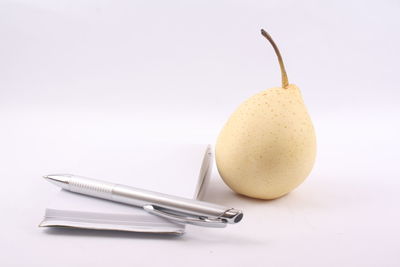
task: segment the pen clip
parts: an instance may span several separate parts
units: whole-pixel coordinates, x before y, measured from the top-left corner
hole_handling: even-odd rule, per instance
[[[185,214],[179,215],[174,213],[170,213],[166,212],[168,210],[164,208],[160,208],[154,205],[148,204],[143,206],[143,209],[149,213],[177,222],[194,225],[201,226],[218,228],[222,228],[226,227],[227,222],[223,219],[219,218],[208,218],[204,216],[193,215],[191,216]]]

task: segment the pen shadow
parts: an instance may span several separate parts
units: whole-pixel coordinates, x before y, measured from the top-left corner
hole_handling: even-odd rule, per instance
[[[164,233],[150,233],[134,232],[124,231],[106,230],[82,229],[78,228],[62,227],[51,227],[44,229],[44,233],[48,235],[67,236],[76,236],[96,238],[110,238],[133,239],[143,239],[166,240],[177,240],[181,238],[182,234]]]

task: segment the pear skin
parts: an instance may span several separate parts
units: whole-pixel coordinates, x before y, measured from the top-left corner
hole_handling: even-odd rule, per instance
[[[223,180],[231,189],[240,194],[259,199],[274,199],[282,196],[290,192],[304,181],[312,169],[316,155],[316,138],[313,125],[298,87],[292,84],[289,85],[283,62],[278,49],[269,34],[263,31],[263,35],[272,43],[281,66],[282,76],[282,87],[276,87],[261,92],[253,96],[241,104],[231,116],[220,133],[216,145],[216,161],[218,170]]]

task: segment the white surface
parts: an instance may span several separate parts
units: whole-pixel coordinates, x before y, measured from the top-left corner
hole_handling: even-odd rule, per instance
[[[400,266],[400,217],[397,206],[400,201],[399,93],[398,78],[399,46],[399,3],[395,1],[345,1],[341,2],[293,1],[200,2],[196,4],[175,1],[161,2],[101,1],[58,2],[1,1],[0,8],[0,154],[2,187],[0,211],[8,217],[1,221],[0,243],[1,249],[0,266],[63,266],[148,266],[201,266]],[[277,41],[287,66],[289,80],[300,87],[316,127],[318,142],[318,156],[315,168],[306,182],[289,195],[274,201],[260,201],[237,196],[226,187],[215,171],[206,200],[243,209],[245,216],[241,223],[222,230],[190,227],[181,238],[103,232],[73,231],[42,231],[37,225],[55,187],[43,181],[41,177],[45,173],[81,170],[82,175],[109,177],[117,167],[127,173],[135,173],[123,159],[103,153],[109,147],[124,144],[129,151],[132,141],[145,140],[212,143],[229,114],[246,98],[266,88],[279,85],[279,69],[272,49],[259,34],[260,27],[265,27]],[[82,161],[75,155],[84,155],[87,161]],[[87,155],[97,155],[92,163]]]

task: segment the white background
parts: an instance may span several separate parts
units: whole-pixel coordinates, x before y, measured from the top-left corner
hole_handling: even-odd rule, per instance
[[[0,0],[0,165],[1,193],[0,266],[89,266],[149,266],[400,266],[400,195],[399,88],[398,84],[400,5],[397,1],[202,1],[193,4],[183,1],[6,1]],[[37,227],[52,193],[59,189],[41,180],[41,175],[51,172],[77,170],[86,175],[107,177],[117,171],[131,175],[127,160],[106,152],[116,149],[131,151],[136,142],[162,142],[167,141],[213,143],[227,118],[242,101],[261,90],[280,85],[279,67],[272,49],[259,33],[261,26],[268,30],[279,45],[285,61],[290,81],[300,87],[316,128],[318,143],[318,156],[314,170],[306,182],[289,195],[275,201],[261,201],[238,196],[225,186],[215,170],[206,200],[243,209],[246,216],[241,223],[222,230],[190,227],[183,237],[66,230],[46,231]]]

